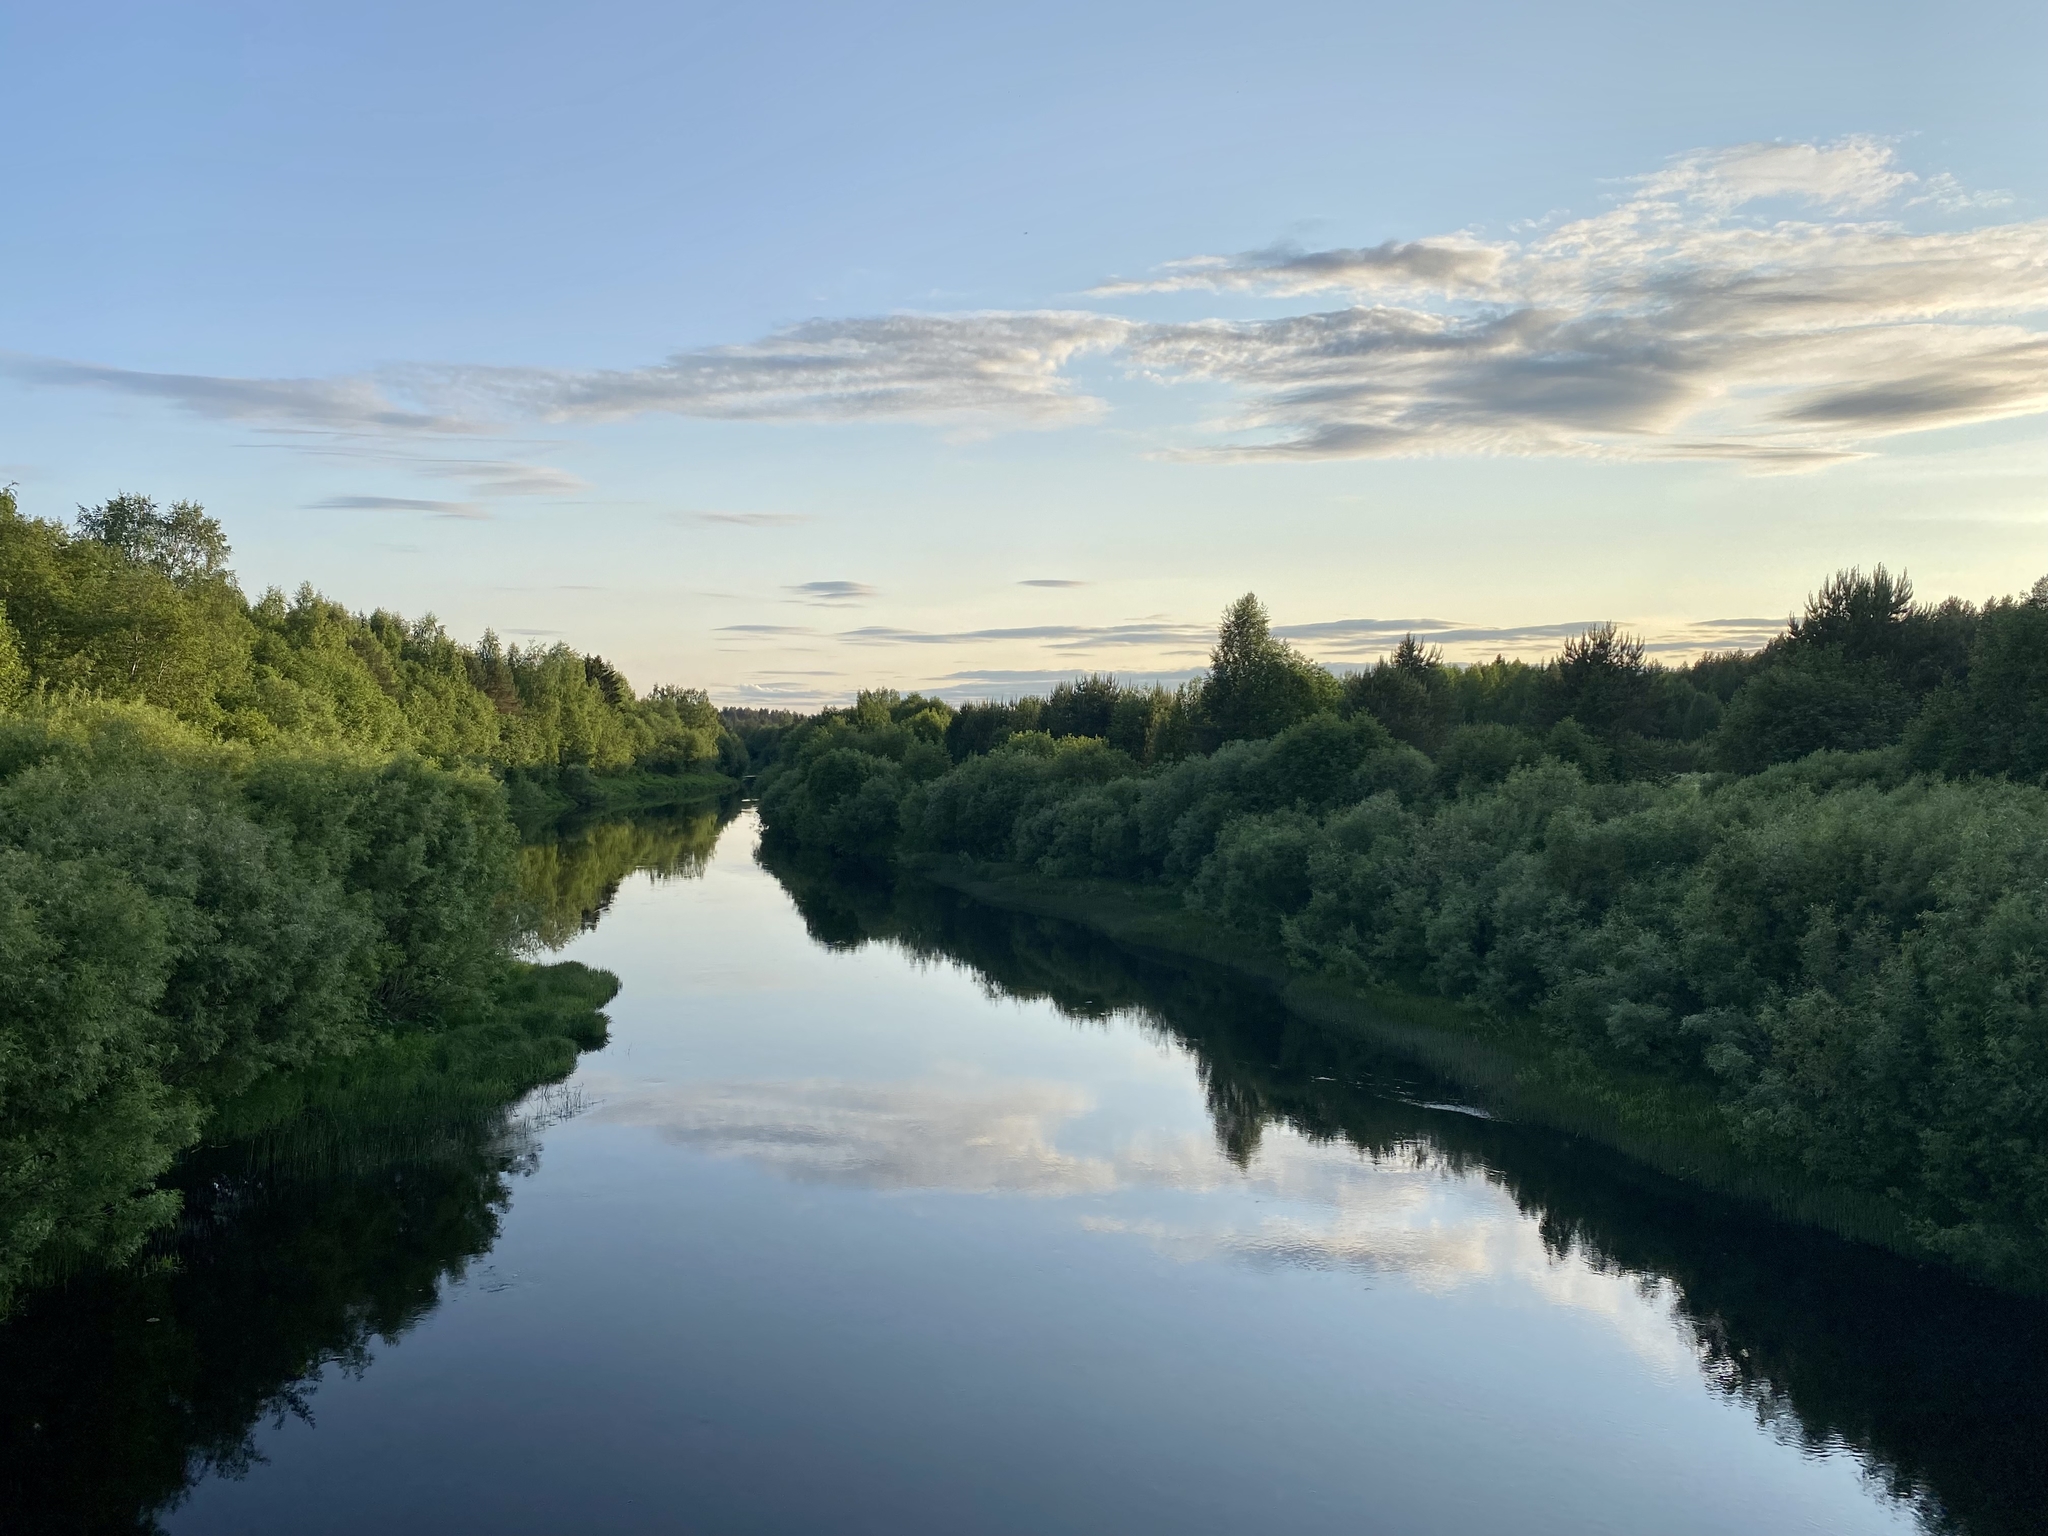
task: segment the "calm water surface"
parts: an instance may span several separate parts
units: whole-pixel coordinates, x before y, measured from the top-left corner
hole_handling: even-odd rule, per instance
[[[185,1408],[191,1490],[157,1517],[170,1532],[1892,1532],[1953,1520],[1979,1533],[2031,1528],[2040,1487],[2040,1343],[2036,1310],[1987,1298],[1860,1250],[1782,1231],[1656,1185],[1591,1149],[1470,1113],[1472,1106],[1358,1043],[1331,1042],[1290,1021],[1257,993],[1214,977],[1147,965],[1075,933],[935,893],[866,893],[792,876],[787,887],[756,861],[752,818],[726,826],[707,865],[690,878],[627,877],[597,925],[562,953],[618,972],[611,1043],[537,1107],[523,1139],[469,1168],[312,1192],[258,1221],[217,1281],[179,1280],[185,1345],[244,1374],[243,1395]],[[263,1380],[263,1341],[289,1378],[296,1308],[304,1337],[326,1339],[296,1383]]]

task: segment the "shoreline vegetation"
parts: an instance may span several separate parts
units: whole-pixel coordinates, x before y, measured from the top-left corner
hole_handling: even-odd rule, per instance
[[[576,863],[577,827],[593,818],[704,806],[737,795],[746,751],[700,691],[660,688],[641,698],[604,659],[553,646],[460,645],[435,620],[352,614],[307,588],[246,599],[229,568],[227,539],[200,507],[121,495],[65,524],[23,516],[11,491],[0,491],[0,1316],[23,1289],[136,1256],[178,1219],[183,1196],[166,1175],[195,1148],[233,1142],[311,1149],[342,1123],[416,1140],[498,1120],[527,1091],[566,1075],[580,1051],[602,1043],[615,976],[534,959],[575,932],[587,891],[540,878]]]
[[[1223,1152],[1244,1166],[1277,1134],[1343,1142],[1371,1160],[1487,1177],[1539,1225],[1545,1250],[1660,1287],[1709,1387],[1819,1455],[1852,1451],[1866,1474],[1931,1530],[2034,1531],[2036,1490],[2010,1474],[2042,1440],[2040,1308],[1746,1209],[1589,1144],[1518,1121],[1455,1113],[1460,1088],[1368,1035],[1329,1027],[1283,1007],[1272,992],[1212,962],[1117,943],[1075,923],[1028,915],[917,877],[849,881],[830,861],[764,849],[761,861],[814,941],[842,951],[882,943],[918,961],[965,966],[995,996],[1047,1001],[1073,1021],[1118,1019],[1189,1052]],[[33,1528],[148,1530],[200,1479],[247,1468],[268,1422],[313,1407],[336,1370],[362,1371],[462,1284],[496,1284],[484,1268],[515,1182],[535,1166],[539,1131],[581,1107],[571,1091],[542,1091],[507,1116],[437,1102],[416,1115],[401,1077],[358,1055],[345,1065],[358,1082],[219,1129],[169,1176],[186,1200],[176,1224],[151,1238],[144,1262],[95,1271],[29,1295],[0,1338],[0,1374],[14,1387],[0,1414],[0,1499],[12,1510],[62,1512]],[[675,816],[594,824],[521,851],[522,871],[565,935],[595,921],[629,872],[681,879],[701,871],[732,805]]]
[[[1817,1456],[1853,1451],[1861,1471],[1931,1532],[2013,1533],[2038,1531],[2038,1487],[2012,1470],[2035,1464],[2048,1408],[2038,1391],[2048,1347],[2039,1301],[1974,1284],[1953,1269],[1870,1248],[1659,1171],[1590,1137],[1564,1134],[1527,1114],[1474,1115],[1469,1077],[1432,1068],[1411,1031],[1380,1015],[1392,1037],[1303,1013],[1245,966],[1257,958],[1209,924],[1181,922],[1169,893],[1153,892],[1132,910],[1122,889],[1061,880],[945,871],[946,884],[913,869],[879,873],[764,840],[758,861],[787,890],[813,941],[841,952],[883,945],[917,963],[962,966],[993,996],[1046,1001],[1073,1022],[1120,1023],[1188,1052],[1222,1154],[1246,1169],[1276,1134],[1347,1146],[1375,1165],[1483,1175],[1537,1225],[1545,1251],[1662,1290],[1709,1386]],[[1470,1038],[1451,1040],[1460,1072],[1473,1064]]]
[[[1278,947],[1265,947],[1152,887],[1112,881],[1053,879],[1028,870],[930,856],[905,861],[906,873],[995,908],[1077,924],[1134,953],[1229,970],[1264,988],[1288,1011],[1335,1036],[1355,1036],[1412,1060],[1472,1097],[1458,1112],[1480,1112],[1589,1138],[1667,1176],[1762,1207],[1776,1217],[1919,1258],[1910,1228],[1895,1209],[1862,1190],[1824,1186],[1743,1155],[1710,1096],[1687,1084],[1553,1056],[1528,1018],[1495,1021],[1478,1010],[1413,988],[1378,986],[1302,971]]]
[[[494,1115],[600,1041],[616,977],[533,962],[597,920],[613,891],[591,869],[687,869],[749,776],[769,839],[854,866],[898,868],[1006,907],[1067,917],[1139,948],[1227,963],[1269,985],[1301,1016],[1398,1046],[1496,1108],[1601,1140],[1662,1171],[2013,1290],[2040,1291],[2048,1278],[2048,577],[2019,597],[1925,605],[1884,568],[1832,577],[1767,648],[1664,667],[1612,625],[1577,636],[1550,662],[1452,665],[1411,637],[1374,667],[1339,677],[1278,640],[1250,594],[1225,612],[1206,678],[1172,691],[1082,677],[1042,698],[954,706],[879,689],[820,713],[715,709],[701,691],[659,687],[642,698],[605,660],[556,646],[461,645],[431,618],[351,614],[310,589],[243,596],[220,527],[196,505],[120,495],[64,524],[27,517],[0,491],[0,1239],[0,1313],[19,1288],[140,1253],[180,1205],[162,1176],[200,1143],[283,1137],[332,1099]],[[658,830],[616,822],[664,811]]]
[[[759,805],[769,839],[846,863],[924,873],[997,903],[1066,916],[1141,944],[1233,962],[1281,987],[1296,1008],[1344,1028],[1371,1028],[1512,1110],[1591,1136],[1696,1182],[2009,1289],[2040,1292],[2048,1267],[2048,578],[2020,597],[1926,605],[1883,567],[1831,577],[1769,647],[1666,668],[1612,625],[1576,637],[1550,662],[1452,665],[1411,638],[1376,666],[1340,679],[1276,638],[1253,596],[1225,612],[1207,678],[1173,691],[1083,677],[1043,698],[961,706],[877,689],[846,708],[755,727]]]

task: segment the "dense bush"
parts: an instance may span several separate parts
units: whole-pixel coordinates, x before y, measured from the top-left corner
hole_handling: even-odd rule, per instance
[[[23,1279],[130,1252],[176,1205],[155,1181],[225,1105],[364,1060],[411,1080],[462,1077],[462,1092],[491,1102],[560,1071],[602,1031],[590,1000],[610,978],[546,976],[511,959],[522,937],[512,800],[532,821],[611,800],[662,801],[667,787],[745,768],[745,751],[700,692],[662,688],[640,700],[610,664],[566,649],[456,645],[433,621],[352,615],[311,591],[243,600],[220,528],[196,506],[123,495],[81,514],[72,528],[30,519],[0,490],[0,1310]]]
[[[1783,638],[1754,657],[1710,657],[1681,673],[1659,668],[1612,628],[1589,632],[1546,667],[1451,667],[1413,643],[1337,688],[1298,688],[1295,657],[1270,648],[1256,672],[1219,642],[1217,668],[1266,678],[1265,703],[1230,707],[1282,729],[1236,740],[1210,714],[1217,678],[1183,692],[1212,751],[1166,758],[1090,736],[1013,728],[1063,719],[1048,700],[962,711],[943,727],[958,764],[892,746],[903,730],[832,714],[792,733],[799,749],[771,774],[761,808],[772,833],[848,855],[958,855],[1053,876],[1164,883],[1196,910],[1270,945],[1303,968],[1452,997],[1586,1065],[1661,1075],[1715,1096],[1734,1140],[1760,1159],[1893,1200],[1929,1249],[2006,1279],[2026,1279],[2048,1261],[2048,675],[2048,581],[2020,601],[1915,607],[1909,586],[1880,569],[1829,581]],[[1116,690],[1090,679],[1062,703],[1076,730],[1115,719]],[[1225,621],[1264,644],[1263,611],[1240,603]],[[1009,709],[1012,728],[959,749],[996,709]],[[888,706],[931,722],[926,700]]]
[[[147,497],[124,495],[82,512],[72,528],[22,515],[12,491],[0,492],[0,708],[37,690],[55,698],[75,693],[155,705],[223,741],[414,753],[445,766],[476,764],[533,770],[641,768],[667,774],[745,771],[746,753],[701,691],[659,687],[642,700],[602,657],[580,655],[565,646],[505,647],[491,631],[474,647],[459,645],[431,617],[411,622],[384,611],[356,616],[303,585],[291,599],[275,588],[250,604],[226,564],[230,550],[218,524],[189,502],[162,513]]]
[[[482,773],[440,769],[413,758],[288,754],[223,746],[144,704],[33,705],[0,720],[0,1252],[17,1269],[46,1250],[118,1251],[161,1213],[148,1181],[193,1137],[210,1104],[267,1074],[349,1051],[374,1035],[472,1012],[505,969],[515,844],[498,787]]]

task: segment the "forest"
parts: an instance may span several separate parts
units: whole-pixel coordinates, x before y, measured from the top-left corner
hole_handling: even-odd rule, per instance
[[[1612,625],[1587,630],[1548,661],[1452,665],[1411,637],[1375,666],[1340,678],[1274,636],[1265,609],[1249,594],[1224,613],[1206,678],[1173,691],[1082,677],[1045,697],[961,706],[879,690],[764,737],[758,801],[771,841],[843,861],[1052,883],[1128,904],[1166,894],[1194,921],[1313,977],[1519,1049],[1529,1072],[1613,1099],[1638,1093],[1773,1177],[1880,1204],[1896,1245],[2006,1285],[2038,1288],[2048,1247],[2048,577],[2017,597],[1928,604],[1881,566],[1832,576],[1766,648],[1665,666]]]
[[[179,1156],[225,1125],[241,1133],[371,1077],[402,1097],[496,1105],[568,1071],[578,1050],[601,1042],[613,977],[529,960],[564,922],[529,845],[582,813],[689,802],[736,789],[746,751],[700,691],[659,688],[642,697],[602,658],[551,647],[456,642],[434,619],[351,613],[308,587],[247,599],[232,572],[224,531],[200,506],[121,494],[65,523],[24,516],[12,492],[0,491],[0,1303],[38,1280],[129,1255],[176,1214],[181,1196],[158,1180]]]

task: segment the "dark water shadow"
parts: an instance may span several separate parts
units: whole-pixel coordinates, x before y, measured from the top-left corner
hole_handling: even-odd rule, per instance
[[[532,1120],[502,1112],[490,1126],[463,1119],[414,1136],[394,1155],[385,1126],[363,1147],[336,1144],[331,1158],[279,1157],[266,1145],[205,1147],[183,1161],[172,1180],[185,1202],[177,1227],[154,1243],[144,1259],[117,1271],[83,1275],[28,1298],[0,1333],[0,1527],[12,1532],[150,1532],[202,1477],[244,1475],[261,1460],[254,1438],[261,1425],[316,1417],[321,1383],[367,1370],[377,1346],[400,1338],[438,1305],[444,1289],[495,1243],[514,1177],[533,1168],[537,1151]]]
[[[284,1121],[222,1105],[216,1125],[263,1120],[261,1133],[214,1138],[182,1157],[159,1185],[177,1195],[181,1213],[129,1265],[75,1274],[22,1297],[0,1328],[0,1532],[150,1533],[203,1477],[245,1475],[259,1458],[255,1438],[262,1425],[316,1415],[321,1382],[366,1371],[376,1351],[415,1327],[495,1242],[514,1179],[538,1166],[538,1131],[580,1106],[559,1088],[516,1102],[463,1072],[457,1080],[335,1082],[309,1072],[301,1108]],[[700,875],[736,803],[586,826],[523,850],[521,876],[528,948],[545,953],[597,924],[629,874],[676,880]],[[80,1156],[119,1136],[119,1127],[83,1127]],[[291,1099],[300,1079],[265,1081],[261,1093]]]
[[[1134,953],[1074,924],[993,908],[938,886],[804,863],[767,847],[760,860],[790,891],[814,940],[839,949],[887,942],[924,961],[968,967],[992,996],[1045,1000],[1077,1022],[1129,1016],[1193,1054],[1221,1150],[1242,1165],[1256,1156],[1262,1134],[1275,1125],[1380,1158],[1419,1157],[1498,1185],[1539,1228],[1550,1253],[1673,1289],[1677,1314],[1711,1389],[1745,1404],[1771,1433],[1812,1450],[1846,1450],[1929,1531],[2011,1536],[2048,1531],[2048,1304],[1976,1287],[1943,1270],[1759,1215],[1753,1209],[1682,1184],[1578,1137],[1474,1114],[1457,1087],[1370,1039],[1305,1019],[1284,1007],[1272,991],[1229,971]]]

